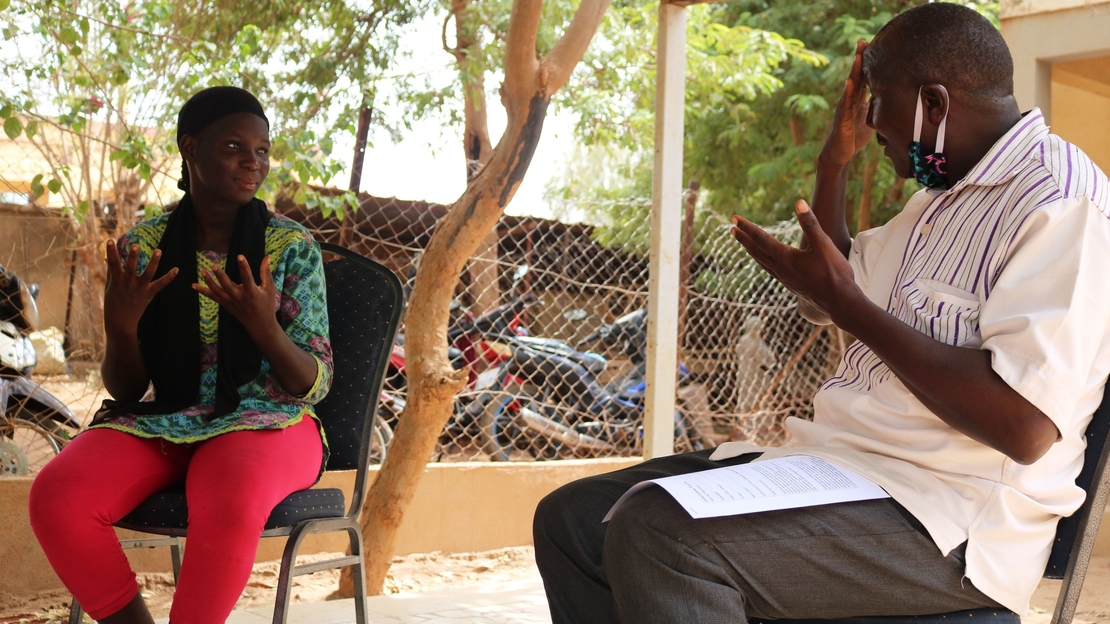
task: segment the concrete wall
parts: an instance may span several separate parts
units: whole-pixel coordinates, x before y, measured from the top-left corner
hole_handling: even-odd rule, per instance
[[[542,497],[560,485],[582,477],[608,472],[637,463],[639,458],[526,463],[471,463],[429,464],[398,536],[396,555],[420,552],[467,552],[531,544],[531,522],[535,506]],[[49,566],[29,526],[27,507],[31,478],[2,478],[0,482],[0,604],[6,603],[5,596],[29,596],[39,592],[62,589],[62,585]],[[135,571],[170,571],[168,548],[126,551]],[[347,544],[344,534],[309,536],[302,547],[301,553],[345,551]],[[326,474],[318,486],[344,488],[349,502],[355,473],[348,471]],[[262,540],[256,561],[280,560],[285,538]],[[118,531],[122,538],[138,537],[131,532]]]
[[[1022,110],[1040,106],[1050,124],[1054,122],[1052,95],[1052,64],[1110,56],[1110,1],[1041,0],[1026,2],[1022,10],[1016,9],[1017,2],[1004,3],[1001,19],[1001,30],[1014,58],[1014,82],[1015,94]],[[1014,10],[1007,12],[1005,6],[1011,6]]]
[[[1080,148],[1104,171],[1110,171],[1110,56],[1086,60],[1053,64],[1051,90],[1053,116],[1052,131]]]
[[[0,263],[14,272],[29,283],[39,283],[40,295],[37,302],[40,316],[40,329],[53,326],[64,330],[70,274],[69,267],[72,253],[69,247],[71,241],[65,220],[59,218],[55,212],[45,212],[37,209],[0,206]]]

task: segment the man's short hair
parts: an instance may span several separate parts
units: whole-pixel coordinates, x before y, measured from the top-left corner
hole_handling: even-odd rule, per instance
[[[864,62],[869,71],[878,66],[883,66],[882,74],[885,78],[900,81],[913,87],[935,82],[969,95],[989,98],[1004,97],[1013,94],[1013,62],[1009,49],[997,28],[987,19],[972,9],[957,4],[936,2],[915,7],[896,16],[881,29],[865,52]]]

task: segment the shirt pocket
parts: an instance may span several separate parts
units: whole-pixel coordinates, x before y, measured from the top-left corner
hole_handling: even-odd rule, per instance
[[[911,314],[910,323],[918,330],[943,343],[955,346],[978,348],[982,343],[979,328],[979,322],[981,303],[976,295],[940,281],[924,278],[918,278],[903,287],[903,295]]]

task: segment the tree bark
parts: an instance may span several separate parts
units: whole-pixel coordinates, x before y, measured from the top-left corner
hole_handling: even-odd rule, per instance
[[[539,141],[550,97],[567,82],[575,65],[580,61],[608,6],[609,0],[582,0],[566,32],[543,61],[537,58],[536,41],[542,8],[542,0],[514,0],[505,47],[505,78],[500,94],[507,113],[506,130],[484,166],[471,179],[465,191],[436,226],[419,267],[410,299],[406,340],[409,397],[390,450],[363,504],[361,523],[365,547],[367,589],[370,594],[380,594],[389,567],[398,530],[450,412],[452,400],[467,378],[467,370],[455,371],[448,362],[446,336],[450,302],[462,269],[503,214],[524,176]],[[340,595],[351,595],[352,587],[341,582]]]
[[[691,180],[684,196],[684,218],[679,282],[680,286],[679,307],[677,363],[681,365],[684,358],[684,349],[688,316],[689,296],[693,257],[695,217],[695,210],[699,195],[700,183],[696,180]]]
[[[804,145],[805,139],[804,130],[801,118],[796,114],[792,114],[789,120],[791,135],[794,147],[800,147]]]

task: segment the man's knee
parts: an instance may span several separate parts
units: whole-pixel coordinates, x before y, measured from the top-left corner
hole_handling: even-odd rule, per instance
[[[575,501],[580,499],[585,480],[579,480],[561,486],[544,497],[538,504],[534,513],[533,526],[533,535],[535,543],[543,541],[552,541],[555,536],[564,530],[569,522],[573,522],[574,518]]]

